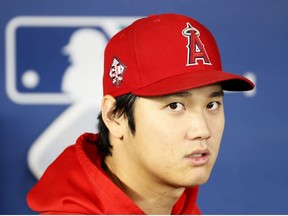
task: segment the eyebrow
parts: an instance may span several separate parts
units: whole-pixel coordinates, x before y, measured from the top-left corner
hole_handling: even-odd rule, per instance
[[[160,98],[164,98],[175,97],[184,98],[192,96],[193,95],[189,92],[187,91],[181,91],[183,92],[178,92],[170,94],[160,96]],[[208,95],[208,98],[222,97],[224,96],[224,92],[221,88],[221,90],[213,92],[212,93]]]
[[[170,94],[158,96],[161,98],[178,97],[181,98],[185,98],[193,95],[191,93],[186,91],[181,91],[183,92],[178,92]]]
[[[208,96],[209,98],[220,97],[224,97],[224,91],[222,90],[220,90],[212,93]]]

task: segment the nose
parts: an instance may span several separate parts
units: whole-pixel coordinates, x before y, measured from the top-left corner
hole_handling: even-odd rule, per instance
[[[187,138],[193,140],[191,139],[196,140],[194,139],[202,140],[209,139],[211,135],[211,132],[209,126],[207,117],[202,113],[199,113],[191,115],[189,125],[187,132]]]

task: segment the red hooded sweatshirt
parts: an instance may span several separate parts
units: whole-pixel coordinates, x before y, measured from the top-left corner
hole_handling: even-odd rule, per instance
[[[28,194],[27,199],[28,204],[31,209],[42,214],[141,214],[145,214],[130,198],[113,183],[101,168],[101,164],[104,158],[97,154],[97,148],[96,144],[98,139],[98,135],[87,133],[79,137],[75,145],[67,147],[59,157],[50,165],[37,183]],[[172,214],[201,214],[196,202],[198,187],[186,189],[173,207]]]

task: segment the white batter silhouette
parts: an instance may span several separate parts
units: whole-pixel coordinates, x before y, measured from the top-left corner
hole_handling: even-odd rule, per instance
[[[70,65],[65,72],[62,81],[62,91],[72,98],[73,102],[60,116],[55,119],[33,144],[30,149],[28,155],[28,164],[30,169],[36,178],[40,178],[47,167],[66,147],[74,143],[79,135],[85,132],[91,132],[95,133],[97,130],[97,116],[100,111],[102,95],[102,83],[103,65],[104,51],[107,41],[106,37],[99,31],[95,29],[84,28],[74,32],[71,36],[68,45],[63,48],[63,53],[69,56]]]

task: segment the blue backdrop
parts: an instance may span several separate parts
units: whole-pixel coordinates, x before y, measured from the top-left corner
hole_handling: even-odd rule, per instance
[[[86,101],[82,103],[64,92],[62,82],[67,71],[75,69],[73,62],[77,61],[77,57],[73,58],[73,35],[80,40],[87,37],[92,44],[93,37],[98,40],[97,46],[104,45],[112,35],[138,17],[159,13],[169,12],[185,14],[195,18],[208,27],[214,35],[220,48],[224,70],[244,75],[255,81],[257,86],[255,91],[245,94],[241,93],[225,94],[226,127],[218,160],[208,183],[201,187],[198,202],[204,214],[288,214],[288,159],[287,124],[288,116],[286,108],[288,104],[287,90],[288,70],[288,1],[284,0],[168,0],[107,0],[103,1],[89,0],[84,1],[76,0],[0,0],[0,159],[0,214],[29,214],[34,213],[27,207],[25,196],[47,165],[74,137],[69,134],[76,136],[89,125],[88,130],[93,130],[96,121],[94,117],[100,106]],[[91,65],[99,70],[101,66]],[[76,123],[82,127],[75,128]],[[98,81],[98,89],[102,86]]]

